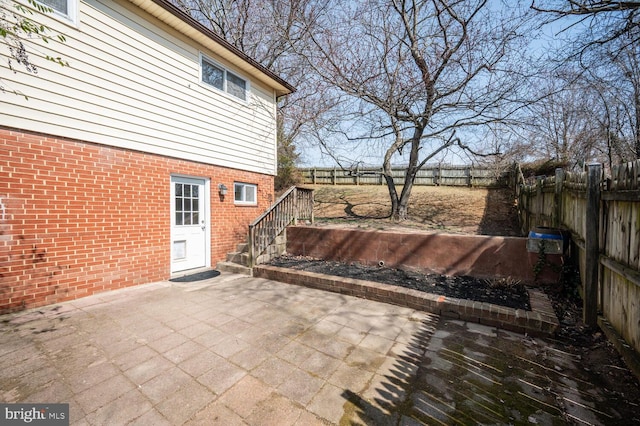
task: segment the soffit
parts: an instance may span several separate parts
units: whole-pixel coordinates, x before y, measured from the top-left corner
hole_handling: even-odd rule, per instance
[[[219,36],[183,12],[171,3],[165,0],[129,0],[129,1],[166,24],[200,44],[206,47],[225,60],[242,70],[247,74],[274,89],[277,96],[287,95],[295,91],[294,87],[278,76],[248,56]]]

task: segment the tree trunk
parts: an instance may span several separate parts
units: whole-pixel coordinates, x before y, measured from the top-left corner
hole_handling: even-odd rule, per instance
[[[399,200],[392,173],[390,158],[391,160],[391,155],[388,151],[383,162],[383,174],[388,190],[390,198],[391,204],[391,208],[390,217],[395,220],[396,218],[399,206]]]
[[[412,170],[412,168],[408,168],[403,187],[402,191],[397,204],[397,208],[393,216],[393,219],[399,222],[406,220],[408,217],[408,206],[412,189],[417,171],[418,170]]]
[[[640,159],[640,89],[639,84],[634,84],[635,122],[634,142],[635,155],[636,159]]]
[[[398,203],[398,206],[396,214],[393,219],[399,222],[406,220],[408,217],[408,207],[410,196],[411,191],[413,184],[413,179],[409,180],[405,180],[404,186],[402,192],[402,194]]]
[[[393,178],[389,173],[384,175],[389,192],[391,207],[390,218],[395,221],[401,222],[407,219],[409,197],[413,183],[413,179],[409,182],[405,181],[400,197],[398,194]]]
[[[393,178],[391,175],[385,174],[384,176],[387,186],[389,193],[391,204],[391,208],[390,217],[396,220],[398,209],[399,211],[399,201],[398,196]]]
[[[417,128],[414,133],[414,136],[411,142],[411,152],[408,166],[406,170],[403,187],[399,198],[394,184],[393,189],[393,195],[390,190],[392,205],[392,209],[391,216],[394,221],[402,222],[408,218],[408,206],[412,189],[417,173],[420,168],[418,164],[418,160],[419,144],[422,133],[422,128]]]

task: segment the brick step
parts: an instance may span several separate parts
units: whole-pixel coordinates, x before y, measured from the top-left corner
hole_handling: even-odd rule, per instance
[[[227,272],[245,275],[252,276],[252,269],[246,266],[231,262],[226,261],[222,261],[217,263],[217,267],[216,269],[222,272]]]
[[[238,264],[244,266],[248,266],[249,264],[249,257],[248,253],[244,252],[229,252],[231,253],[227,253],[226,260],[228,262],[230,262]]]

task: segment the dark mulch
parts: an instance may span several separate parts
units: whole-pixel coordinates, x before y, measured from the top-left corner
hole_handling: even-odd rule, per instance
[[[524,285],[518,281],[506,279],[499,279],[485,280],[467,276],[456,276],[452,277],[435,274],[427,274],[406,270],[393,268],[363,265],[358,263],[344,263],[317,259],[306,257],[284,255],[271,261],[270,265],[274,266],[344,277],[371,281],[394,285],[449,297],[490,303],[517,309],[531,310],[529,302],[529,295]]]

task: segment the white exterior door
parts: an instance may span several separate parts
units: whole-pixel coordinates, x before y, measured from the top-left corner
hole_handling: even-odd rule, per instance
[[[171,272],[178,272],[191,269],[210,266],[209,253],[210,242],[208,237],[209,233],[209,214],[208,210],[209,194],[208,180],[173,176],[171,180],[171,198],[172,202],[171,211]]]

